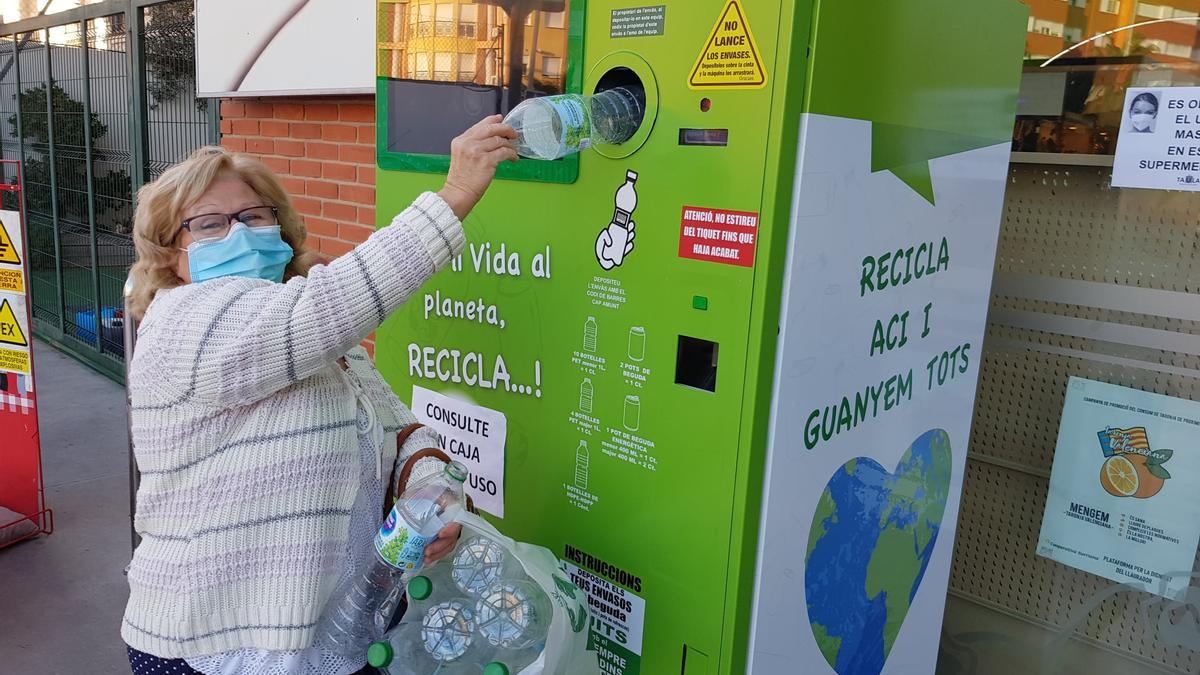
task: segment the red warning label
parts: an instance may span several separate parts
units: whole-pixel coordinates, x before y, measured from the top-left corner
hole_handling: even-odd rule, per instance
[[[759,217],[757,213],[684,206],[682,211],[679,256],[685,258],[748,267],[753,267],[757,240]]]

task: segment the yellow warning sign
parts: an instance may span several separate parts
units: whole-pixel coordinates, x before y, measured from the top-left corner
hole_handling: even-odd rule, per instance
[[[0,370],[15,372],[26,374],[30,374],[30,358],[28,353],[20,351],[0,348]]]
[[[767,75],[759,50],[744,11],[739,0],[729,0],[711,33],[691,73],[688,86],[693,89],[713,89],[717,88],[746,89],[762,88],[767,83]]]
[[[4,223],[0,220],[0,263],[6,263],[19,265],[21,262],[14,239],[10,236],[5,227]]]
[[[9,299],[0,300],[0,344],[5,344],[21,346],[28,346],[27,340],[19,324],[16,316],[8,300]]]
[[[8,292],[20,294],[24,294],[25,290],[23,275],[21,269],[10,269],[0,268],[0,292]]]

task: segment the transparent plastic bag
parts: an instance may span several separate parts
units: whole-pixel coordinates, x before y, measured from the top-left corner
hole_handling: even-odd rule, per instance
[[[464,529],[456,549],[442,561],[425,568],[408,582],[408,609],[400,623],[370,649],[370,663],[389,675],[425,675],[463,672],[506,673],[510,675],[591,675],[600,673],[596,651],[587,650],[590,615],[584,594],[569,579],[552,553],[543,547],[513,541],[477,515],[465,513],[458,517]]]

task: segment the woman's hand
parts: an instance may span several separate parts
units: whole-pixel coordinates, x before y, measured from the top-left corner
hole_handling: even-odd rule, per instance
[[[462,531],[462,525],[458,523],[453,523],[443,528],[438,534],[436,539],[426,547],[424,561],[425,565],[431,564],[444,558],[456,547]]]
[[[443,189],[438,193],[449,205],[459,219],[463,220],[483,196],[494,178],[497,166],[504,161],[517,162],[518,156],[512,140],[517,138],[517,132],[510,126],[502,123],[503,116],[494,115],[482,120],[453,140],[451,144],[451,164]]]

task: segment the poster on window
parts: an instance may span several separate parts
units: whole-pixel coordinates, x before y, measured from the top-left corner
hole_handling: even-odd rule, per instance
[[[1153,88],[1129,88],[1123,109],[1113,170],[1112,185],[1118,187],[1170,190],[1200,191],[1200,87],[1157,87]]]
[[[1187,593],[1200,535],[1200,403],[1080,378],[1070,378],[1055,454],[1037,553],[1056,562],[1172,599],[1181,599]]]

